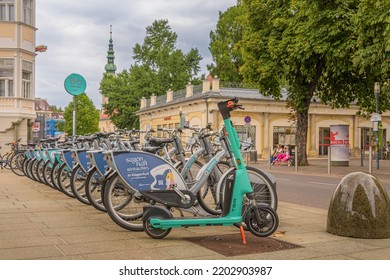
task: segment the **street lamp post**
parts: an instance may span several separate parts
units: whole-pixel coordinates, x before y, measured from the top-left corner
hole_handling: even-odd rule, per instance
[[[375,82],[374,86],[374,90],[376,102],[376,113],[377,119],[374,123],[374,131],[376,131],[376,144],[377,156],[376,161],[377,169],[379,169],[379,128],[380,117],[379,116],[379,100],[380,86],[379,82]]]

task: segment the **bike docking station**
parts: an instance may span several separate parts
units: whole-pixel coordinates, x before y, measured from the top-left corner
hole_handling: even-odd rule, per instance
[[[268,237],[276,231],[279,221],[276,211],[264,203],[256,203],[252,187],[240,149],[240,142],[236,131],[230,119],[230,111],[243,108],[238,103],[238,98],[230,100],[219,102],[218,107],[223,118],[227,135],[230,142],[230,149],[235,161],[235,167],[230,172],[228,179],[223,187],[221,207],[222,211],[220,215],[213,215],[175,218],[170,211],[170,207],[191,208],[195,206],[196,200],[192,192],[187,190],[185,180],[171,165],[155,155],[145,154],[140,152],[130,158],[115,160],[121,153],[114,155],[114,162],[133,162],[134,167],[122,171],[118,170],[124,180],[137,181],[142,195],[164,205],[148,205],[143,207],[143,230],[151,237],[157,239],[163,238],[169,234],[172,228],[196,226],[239,226],[243,245],[247,244],[244,233],[244,227],[257,237]],[[197,179],[209,173],[210,166],[204,165],[198,175]],[[162,174],[160,178],[155,177],[151,183],[147,181],[153,179],[152,173],[159,168],[158,174]]]

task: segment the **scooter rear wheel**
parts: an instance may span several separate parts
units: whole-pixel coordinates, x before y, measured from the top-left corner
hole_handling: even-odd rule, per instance
[[[170,233],[171,229],[172,228],[165,229],[155,228],[151,225],[150,220],[150,219],[145,220],[147,221],[143,221],[143,226],[144,230],[147,234],[149,236],[155,239],[161,239],[168,235]]]
[[[279,220],[278,216],[275,211],[270,207],[258,207],[257,211],[258,211],[260,217],[258,219],[254,210],[252,210],[247,214],[246,219],[246,224],[248,228],[251,233],[258,237],[267,237],[273,234],[277,229],[279,224]]]

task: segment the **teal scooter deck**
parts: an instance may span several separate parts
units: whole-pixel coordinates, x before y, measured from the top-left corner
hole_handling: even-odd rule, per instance
[[[208,218],[202,217],[193,217],[189,219],[179,218],[162,219],[156,218],[151,218],[150,221],[153,227],[158,228],[164,229],[173,228],[183,227],[196,226],[227,226],[236,224],[242,222],[242,216],[237,217],[237,216],[233,217],[227,216],[225,217],[213,216]]]

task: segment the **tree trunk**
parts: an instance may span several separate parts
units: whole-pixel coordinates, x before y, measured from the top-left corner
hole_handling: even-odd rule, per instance
[[[308,94],[302,102],[305,109],[301,109],[297,111],[297,129],[296,136],[297,154],[298,166],[308,166],[309,164],[307,158],[306,148],[307,146],[308,117],[308,115],[311,100],[316,89],[318,81],[321,76],[322,72],[325,62],[323,59],[318,59],[316,66],[316,73],[312,81],[309,82],[308,87]]]
[[[307,141],[308,119],[308,112],[309,106],[307,106],[307,110],[301,112],[297,112],[297,121],[296,142],[296,154],[298,162],[298,166],[305,166],[309,165],[307,159],[306,146],[307,148]]]

